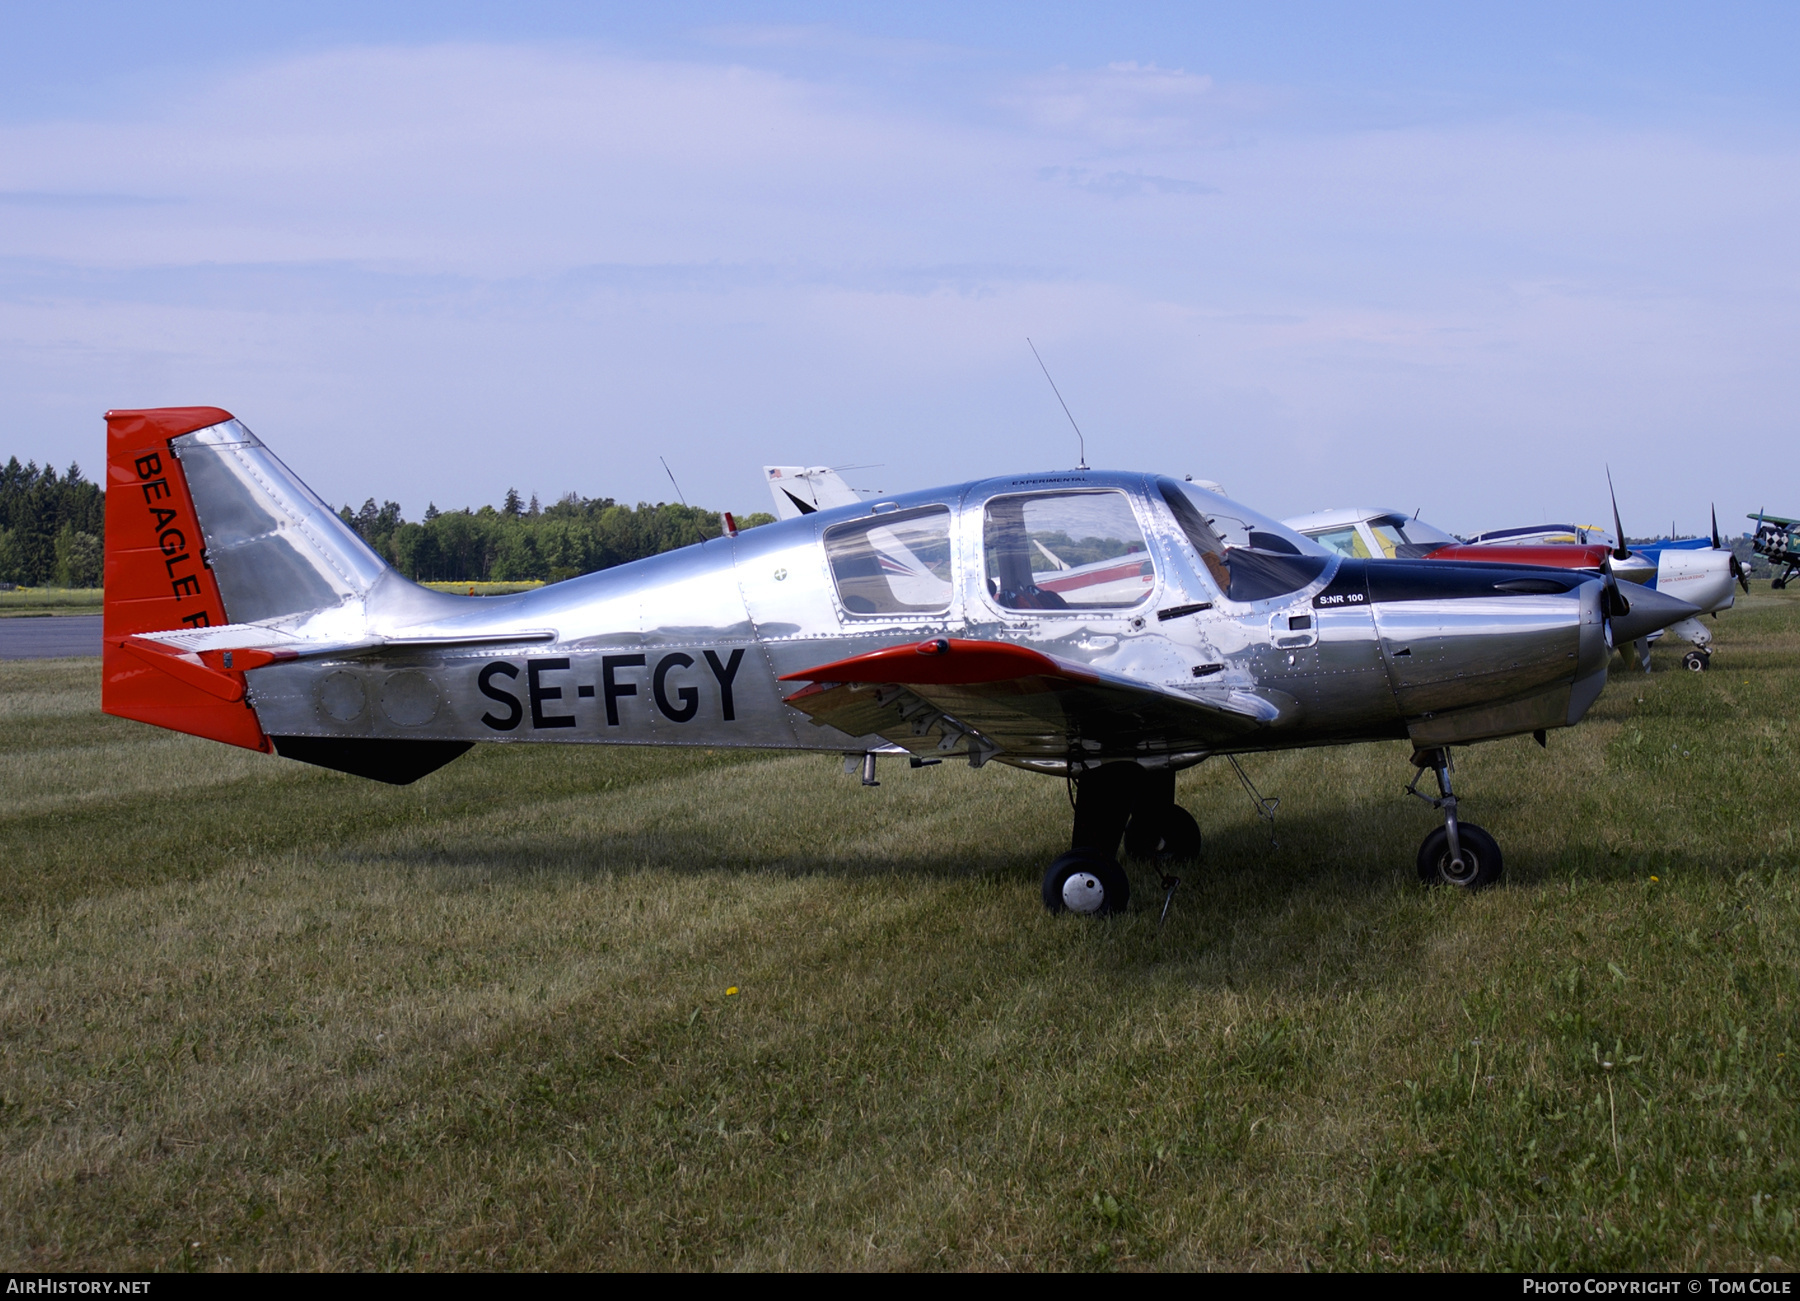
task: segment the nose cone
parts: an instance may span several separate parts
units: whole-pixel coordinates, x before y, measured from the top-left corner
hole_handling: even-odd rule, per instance
[[[1622,587],[1621,594],[1629,605],[1628,613],[1612,615],[1611,622],[1614,644],[1620,646],[1699,613],[1700,607],[1679,598],[1652,588],[1633,585]]]

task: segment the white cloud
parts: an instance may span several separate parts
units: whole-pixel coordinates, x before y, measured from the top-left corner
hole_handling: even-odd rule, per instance
[[[1107,460],[1210,474],[1277,511],[1322,505],[1321,494],[1431,500],[1452,527],[1500,522],[1531,493],[1576,491],[1617,445],[1646,467],[1645,511],[1665,516],[1731,484],[1732,457],[1693,458],[1694,437],[1773,438],[1794,409],[1796,157],[1791,140],[1755,144],[1562,118],[1350,130],[1306,111],[1294,92],[1219,84],[1198,73],[1133,63],[994,81],[973,114],[736,63],[636,59],[611,50],[449,45],[338,50],[183,87],[142,117],[0,127],[0,382],[14,397],[14,427],[60,422],[88,461],[99,410],[139,402],[224,401],[336,497],[395,494],[410,506],[494,497],[506,487],[661,495],[652,445],[685,449],[696,498],[750,504],[756,466],[772,458],[884,461],[894,487],[1056,459],[1063,432],[1022,338],[1034,336]],[[747,60],[760,40],[826,40],[818,32],[764,34],[732,48]]]

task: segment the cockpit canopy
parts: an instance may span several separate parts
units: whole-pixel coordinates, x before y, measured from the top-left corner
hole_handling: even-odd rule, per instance
[[[1329,562],[1330,553],[1286,526],[1218,494],[1166,478],[1156,480],[1156,488],[1208,573],[1230,601],[1253,602],[1285,595],[1316,580]]]
[[[1354,559],[1406,559],[1422,557],[1444,546],[1458,545],[1456,538],[1415,517],[1408,517],[1398,512],[1377,510],[1334,510],[1289,520],[1290,526],[1332,552]]]
[[[954,534],[965,531],[961,546],[974,546],[973,528],[978,522],[981,576],[988,598],[1002,609],[1044,611],[1130,610],[1149,601],[1157,588],[1157,558],[1146,531],[1159,516],[1163,523],[1154,530],[1166,538],[1171,517],[1193,552],[1194,570],[1207,574],[1227,601],[1252,602],[1283,596],[1317,580],[1329,565],[1331,553],[1285,526],[1210,490],[1164,478],[1155,479],[1147,497],[1137,476],[1096,476],[1094,481],[996,493],[963,515],[941,500],[876,504],[867,515],[825,526],[821,537],[840,608],[847,616],[876,618],[947,614],[957,585]]]

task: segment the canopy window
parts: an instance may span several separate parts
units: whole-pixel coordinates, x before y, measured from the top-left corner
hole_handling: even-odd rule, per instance
[[[952,588],[949,507],[931,506],[838,524],[826,530],[823,542],[841,606],[852,615],[932,614],[948,611]]]
[[[1155,585],[1155,570],[1141,529],[1127,496],[1116,489],[1003,496],[991,500],[986,507],[984,541],[988,589],[998,604],[1009,609],[1060,610],[1133,607],[1147,600]]]
[[[1214,583],[1230,601],[1253,602],[1287,595],[1317,580],[1331,561],[1331,553],[1317,542],[1213,492],[1162,478],[1156,482],[1161,495]]]

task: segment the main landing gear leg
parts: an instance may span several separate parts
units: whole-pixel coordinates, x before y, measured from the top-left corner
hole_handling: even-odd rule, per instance
[[[1497,842],[1482,827],[1460,821],[1450,778],[1454,766],[1446,747],[1418,748],[1411,759],[1417,771],[1406,792],[1426,801],[1444,813],[1444,826],[1430,833],[1420,847],[1417,864],[1420,879],[1428,885],[1449,884],[1475,891],[1499,880],[1503,871],[1503,859]],[[1434,772],[1440,793],[1435,799],[1416,788],[1427,768]]]
[[[1115,856],[1127,824],[1143,800],[1149,775],[1134,761],[1095,766],[1074,779],[1075,807],[1071,850],[1057,858],[1045,873],[1042,889],[1043,903],[1052,912],[1070,911],[1090,915],[1108,915],[1123,911],[1129,904],[1130,884]]]

